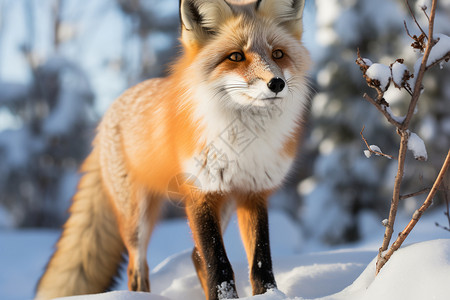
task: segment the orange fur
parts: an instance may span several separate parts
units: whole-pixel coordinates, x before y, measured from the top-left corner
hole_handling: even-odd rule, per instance
[[[111,284],[112,277],[116,272],[122,260],[122,254],[124,250],[124,246],[118,232],[117,222],[102,186],[98,162],[98,151],[94,151],[86,160],[81,168],[85,174],[80,181],[77,193],[74,197],[70,212],[71,216],[65,225],[63,233],[56,246],[57,250],[53,255],[47,266],[45,274],[41,278],[38,284],[36,299],[49,299],[77,294],[87,294],[105,291]]]
[[[228,221],[230,208],[236,199],[239,224],[251,271],[253,294],[260,294],[276,286],[272,271],[268,238],[267,199],[269,193],[280,185],[292,162],[304,126],[298,125],[305,116],[304,106],[307,106],[305,76],[308,66],[309,57],[301,42],[301,16],[304,0],[261,0],[259,9],[255,3],[231,6],[223,0],[181,0],[182,37],[183,55],[173,64],[169,77],[147,80],[129,89],[112,104],[100,123],[93,151],[83,166],[84,174],[71,208],[71,214],[47,268],[38,285],[36,299],[48,299],[52,297],[101,292],[107,289],[116,271],[124,248],[128,254],[128,286],[130,290],[150,291],[147,261],[147,248],[151,233],[157,221],[162,200],[170,196],[179,197],[184,203],[195,243],[193,258],[196,269],[207,299],[213,300],[237,296],[232,269],[225,252],[222,235]],[[231,59],[232,52],[239,52],[243,59],[239,61]],[[274,57],[275,50],[282,51],[283,57]]]
[[[247,258],[249,263],[249,267],[251,270],[253,263],[252,259],[254,255],[255,247],[256,233],[254,229],[257,224],[257,217],[258,209],[262,210],[267,209],[267,198],[269,194],[268,192],[259,194],[243,195],[237,195],[238,200],[237,210],[237,214],[241,236],[247,254]]]

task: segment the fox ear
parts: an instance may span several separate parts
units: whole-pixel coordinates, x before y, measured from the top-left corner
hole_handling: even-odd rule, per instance
[[[205,43],[210,36],[215,34],[220,25],[229,17],[233,14],[232,10],[228,3],[224,0],[180,0],[180,16],[182,27],[182,41],[190,45],[193,43],[199,45]]]
[[[257,0],[256,3],[256,10],[263,15],[267,17],[275,19],[278,23],[285,27],[295,35],[301,38],[302,30],[302,20],[303,12],[305,4],[305,0]]]

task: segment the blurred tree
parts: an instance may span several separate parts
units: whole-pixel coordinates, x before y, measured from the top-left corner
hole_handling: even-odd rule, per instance
[[[22,55],[25,78],[19,81],[3,79],[0,72],[0,165],[0,208],[9,211],[12,217],[10,226],[59,226],[66,218],[65,212],[78,180],[77,169],[88,153],[98,119],[107,105],[119,94],[110,91],[121,92],[129,86],[150,77],[164,75],[166,64],[177,51],[178,13],[178,3],[165,1],[121,1],[97,0],[81,7],[73,0],[22,0],[18,1],[6,0],[0,2],[0,63],[6,59],[2,54],[13,52]],[[106,41],[105,35],[112,28],[117,29],[113,36],[123,38],[113,46],[122,50],[105,54],[105,44],[93,50],[88,48],[91,43],[101,38]],[[6,30],[20,39],[18,44],[7,44]],[[99,104],[106,96],[108,104]],[[23,26],[24,36],[19,34]]]
[[[93,103],[93,93],[86,75],[79,67],[61,55],[59,33],[64,25],[61,17],[64,1],[54,0],[51,7],[43,7],[51,9],[51,26],[53,30],[49,42],[52,49],[48,57],[41,57],[37,50],[37,21],[35,13],[37,8],[36,1],[23,2],[23,14],[27,36],[19,49],[26,59],[31,76],[30,82],[21,89],[15,89],[16,84],[3,81],[0,96],[1,109],[16,117],[20,126],[0,132],[0,163],[1,167],[0,178],[0,203],[12,212],[15,226],[50,226],[60,224],[65,218],[64,212],[70,195],[64,194],[73,189],[67,189],[68,181],[73,181],[78,164],[87,152],[91,135],[81,133],[92,132],[92,122],[89,122],[88,111]]]
[[[138,66],[138,70],[134,70],[129,79],[129,84],[134,84],[148,78],[162,76],[166,74],[168,70],[168,64],[178,52],[178,43],[177,39],[179,31],[178,1],[157,1],[135,0],[117,0],[118,5],[124,14],[124,17],[129,19],[129,25],[127,30],[126,43],[130,41],[136,41],[137,45],[135,53],[131,52],[137,56],[139,62]]]

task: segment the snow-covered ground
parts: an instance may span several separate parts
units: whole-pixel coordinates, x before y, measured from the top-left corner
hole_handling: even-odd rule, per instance
[[[359,243],[346,245],[340,248],[331,248],[305,239],[283,213],[274,211],[270,213],[271,239],[275,273],[279,291],[270,291],[264,295],[251,297],[251,289],[248,279],[248,269],[235,220],[233,220],[225,236],[227,252],[234,267],[239,295],[245,299],[274,300],[290,299],[367,300],[372,299],[421,300],[450,298],[450,233],[434,226],[436,221],[444,225],[446,220],[441,210],[426,214],[406,241],[409,246],[405,246],[391,258],[378,277],[374,277],[374,262],[383,232],[384,226],[370,214],[365,215],[362,230],[365,238]],[[161,222],[155,231],[150,244],[149,254],[152,294],[126,292],[126,279],[124,274],[117,291],[99,295],[75,297],[69,299],[112,300],[125,299],[134,300],[145,299],[152,300],[205,299],[190,259],[192,243],[188,227],[183,220]],[[58,231],[42,230],[2,230],[0,234],[0,300],[32,299],[35,285],[52,251],[52,247],[58,236]],[[399,228],[407,223],[407,216],[399,215],[397,223]]]

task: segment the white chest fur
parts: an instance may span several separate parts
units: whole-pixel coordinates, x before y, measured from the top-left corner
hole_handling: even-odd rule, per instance
[[[290,99],[289,97],[265,107],[252,108],[242,111],[233,111],[225,110],[211,100],[208,104],[202,103],[203,110],[198,112],[205,125],[205,134],[201,143],[205,145],[199,152],[187,161],[184,166],[184,172],[196,176],[198,188],[207,191],[228,191],[236,189],[247,191],[260,191],[274,188],[280,185],[288,172],[294,158],[283,153],[283,147],[287,139],[291,137],[297,125],[297,120],[303,116],[305,104],[301,99]]]

